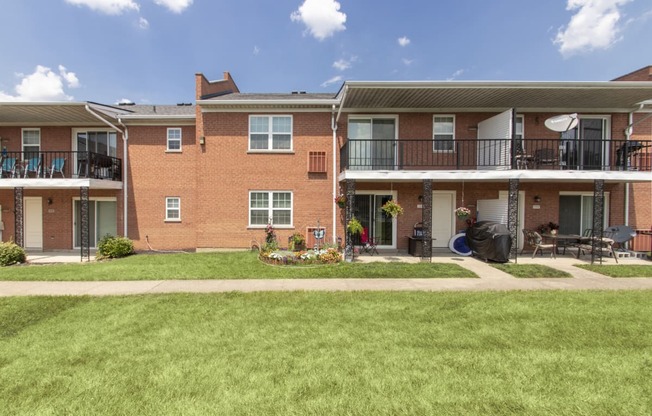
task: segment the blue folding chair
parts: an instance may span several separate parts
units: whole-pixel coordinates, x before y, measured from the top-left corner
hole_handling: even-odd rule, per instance
[[[5,157],[2,161],[2,177],[13,177],[15,174],[16,157]]]
[[[28,159],[27,163],[25,167],[24,177],[27,178],[29,173],[33,172],[37,178],[40,177],[41,169],[41,161],[39,157],[36,157]]]
[[[64,158],[57,158],[53,159],[52,163],[49,169],[49,174],[50,178],[52,178],[55,172],[60,173],[63,178],[65,178],[65,175],[63,170],[64,168],[66,159]]]

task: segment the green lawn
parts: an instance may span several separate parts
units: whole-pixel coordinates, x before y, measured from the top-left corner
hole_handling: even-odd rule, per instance
[[[399,293],[378,292],[213,294],[195,294],[117,297],[30,297],[0,298],[0,413],[10,415],[100,414],[113,415],[579,415],[648,415],[652,413],[652,291],[619,292]]]
[[[235,252],[229,253],[157,254],[140,254],[116,260],[90,263],[16,266],[0,268],[0,280],[81,281],[203,279],[270,279],[291,278],[295,279],[308,278],[478,278],[476,274],[456,264],[426,263],[342,263],[334,265],[291,266],[274,266],[260,262],[255,252]]]
[[[588,264],[579,264],[574,266],[611,277],[617,278],[640,277],[652,277],[652,265],[629,265],[625,264],[613,265],[602,265],[596,264],[592,265]]]
[[[573,276],[568,273],[545,265],[525,264],[490,264],[495,268],[519,278],[558,278],[556,277],[569,278]]]

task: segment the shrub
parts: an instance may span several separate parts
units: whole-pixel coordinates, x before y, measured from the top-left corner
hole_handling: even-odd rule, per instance
[[[0,243],[0,266],[7,266],[19,263],[24,263],[26,260],[26,254],[23,248],[10,241],[11,242],[6,242]]]
[[[133,242],[129,238],[113,236],[107,234],[98,242],[98,255],[102,258],[117,258],[124,257],[133,253],[134,249]]]

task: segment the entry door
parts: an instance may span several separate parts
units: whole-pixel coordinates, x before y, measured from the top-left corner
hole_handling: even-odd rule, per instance
[[[26,249],[32,249],[43,250],[43,222],[42,201],[42,197],[24,197],[24,244]]]
[[[395,248],[395,222],[393,218],[385,213],[382,209],[383,205],[393,197],[389,194],[355,194],[354,214],[364,228],[366,228],[369,238],[375,238],[378,246],[386,248]]]
[[[448,248],[450,238],[455,234],[454,229],[454,220],[453,213],[454,209],[455,191],[434,191],[432,201],[433,201],[432,212],[432,248]]]

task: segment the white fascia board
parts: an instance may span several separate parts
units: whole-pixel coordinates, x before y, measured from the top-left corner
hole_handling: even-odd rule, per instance
[[[424,88],[457,88],[461,89],[468,88],[485,88],[489,89],[504,88],[516,89],[523,88],[531,89],[570,88],[598,88],[621,89],[652,88],[652,84],[648,81],[346,81],[346,85],[351,89],[362,88],[366,88],[370,89],[377,88],[405,89]]]
[[[91,189],[111,189],[120,190],[123,186],[123,182],[119,181],[115,181],[81,178],[5,178],[0,181],[0,189],[6,189],[20,187],[27,189],[77,189],[81,187],[87,187]]]
[[[278,99],[272,100],[255,99],[218,100],[212,99],[214,100],[197,100],[196,104],[204,107],[221,106],[267,106],[271,105],[280,106],[302,106],[306,105],[319,106],[321,105],[326,106],[338,105],[340,101],[337,99],[322,99],[300,100],[295,99],[291,100]]]
[[[591,183],[596,180],[603,180],[607,182],[647,182],[652,183],[652,175],[648,172],[624,171],[576,171],[568,170],[561,171],[529,170],[509,170],[443,171],[439,170],[423,171],[366,171],[348,170],[339,174],[340,181],[349,179],[363,181],[412,181],[433,180],[443,182],[476,181],[507,181],[511,179],[517,179],[527,182],[564,182]]]

